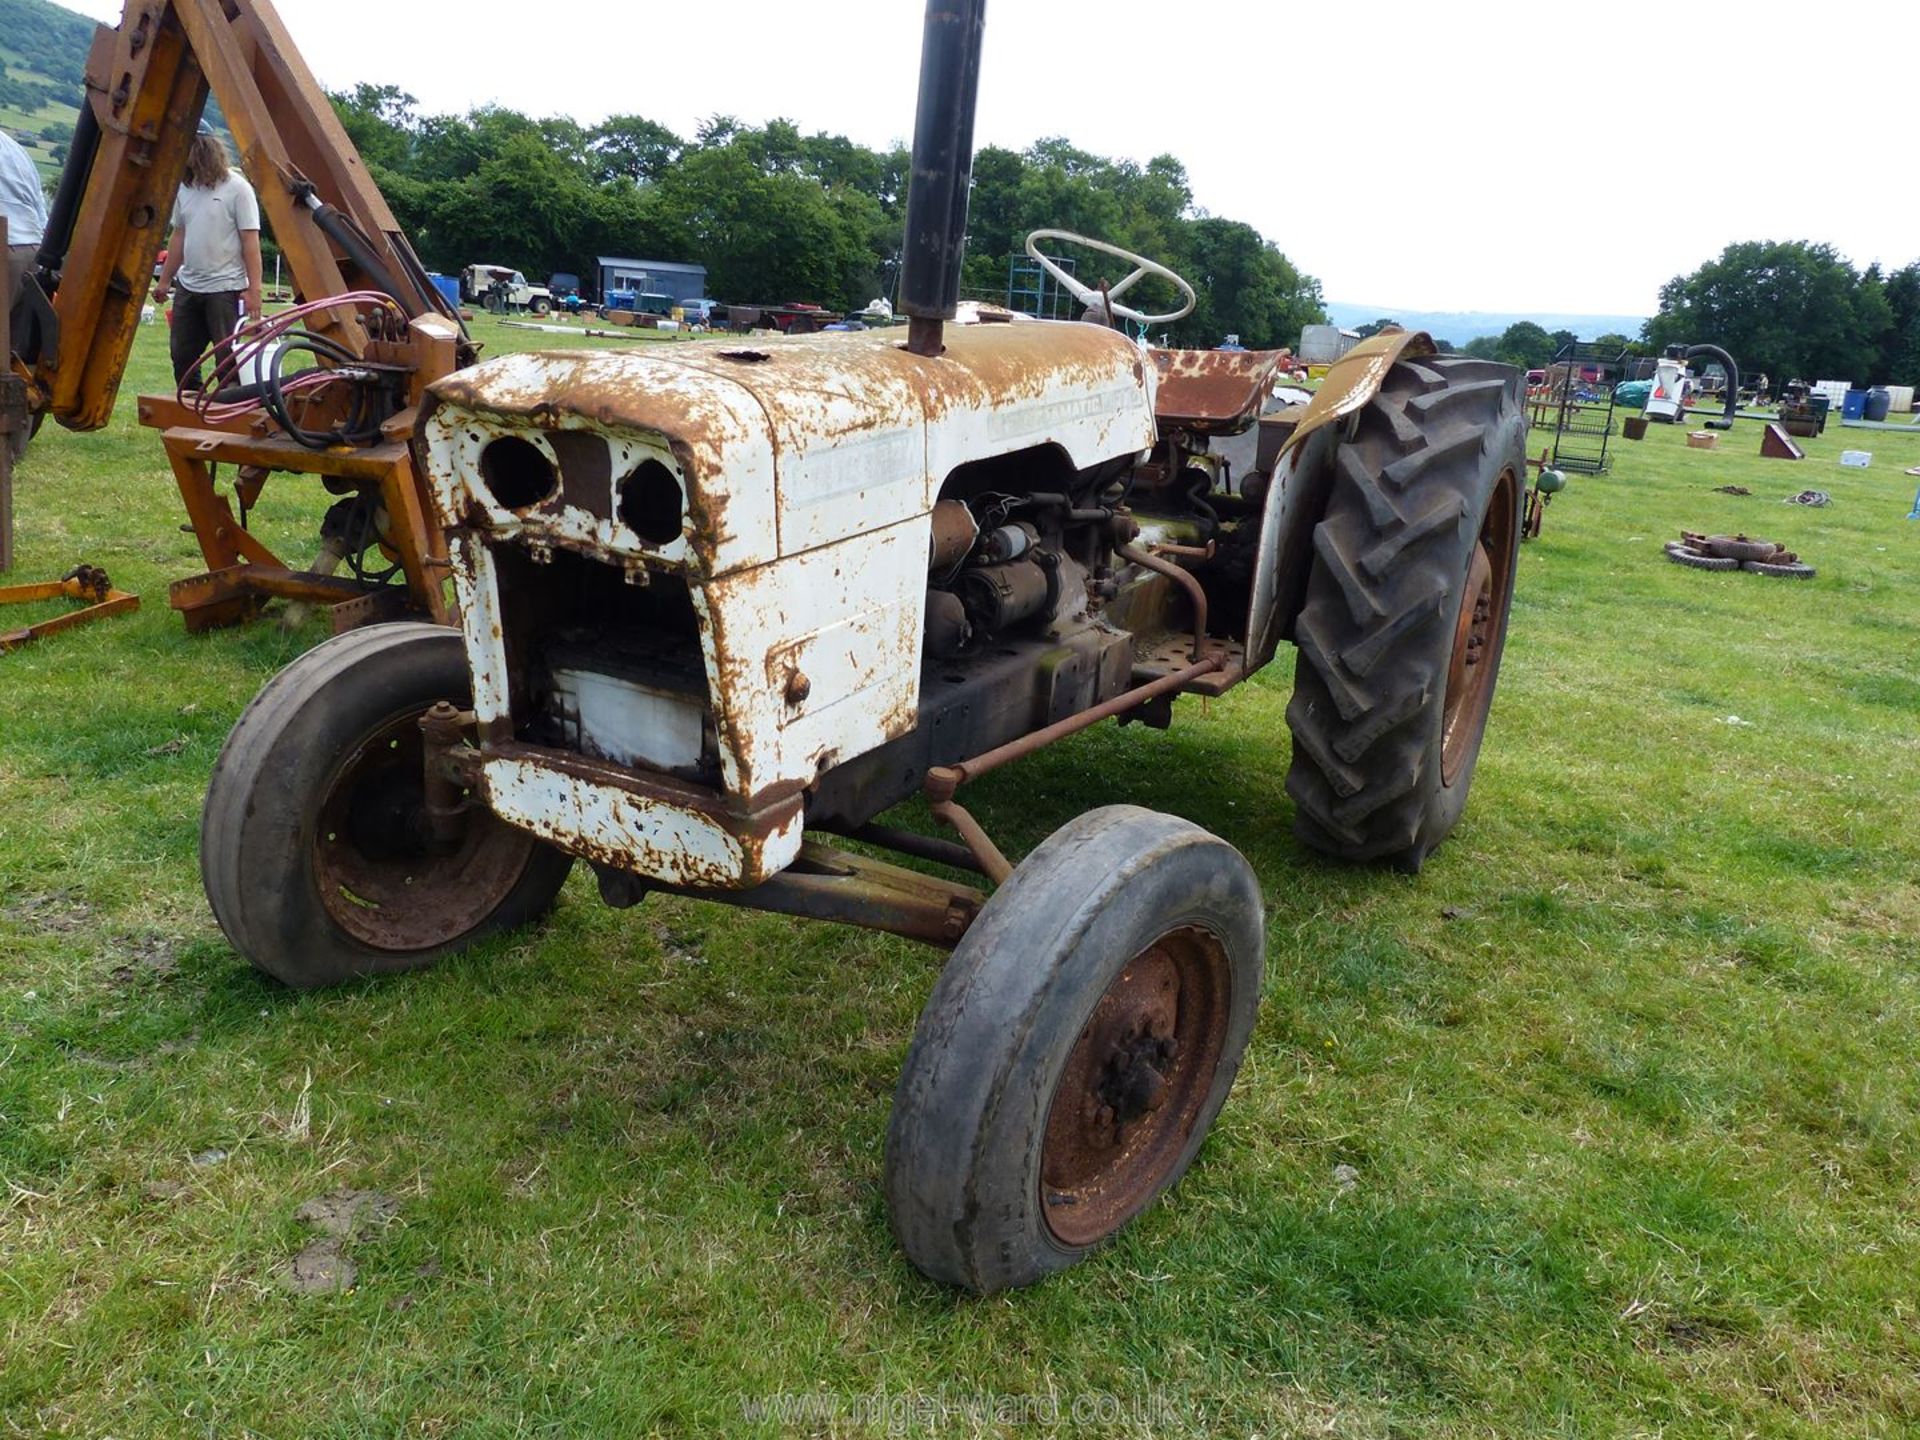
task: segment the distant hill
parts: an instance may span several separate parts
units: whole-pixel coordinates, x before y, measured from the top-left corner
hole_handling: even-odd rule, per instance
[[[83,73],[96,22],[47,0],[0,0],[0,124],[27,148],[45,177],[57,177],[84,94]]]
[[[1430,312],[1375,305],[1328,301],[1324,306],[1332,323],[1351,329],[1380,318],[1392,318],[1408,329],[1421,330],[1459,346],[1481,336],[1499,336],[1518,321],[1531,320],[1550,332],[1566,329],[1585,341],[1611,332],[1637,338],[1646,317],[1638,316],[1550,313]]]

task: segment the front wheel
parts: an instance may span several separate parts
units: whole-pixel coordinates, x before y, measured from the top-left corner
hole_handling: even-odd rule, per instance
[[[464,814],[456,835],[435,837],[426,825],[420,714],[439,699],[465,704],[471,688],[460,634],[428,624],[397,623],[350,631],[316,647],[275,676],[242,714],[224,746],[209,783],[201,831],[202,879],[216,919],[229,940],[255,967],[298,989],[416,968],[494,932],[527,923],[549,910],[571,866],[571,858],[476,807]]]
[[[1356,431],[1339,445],[1325,516],[1314,530],[1312,567],[1295,634],[1300,654],[1287,718],[1294,742],[1287,787],[1296,804],[1295,833],[1311,846],[1344,860],[1386,859],[1414,873],[1460,819],[1479,752],[1503,653],[1524,522],[1526,424],[1520,371],[1490,362],[1442,356],[1394,366],[1379,394],[1358,414]]]
[[[1260,890],[1249,864],[1232,846],[1185,820],[1129,806],[1112,806],[1080,816],[1044,841],[989,900],[954,952],[923,1011],[900,1078],[887,1141],[884,1182],[893,1231],[911,1262],[932,1278],[982,1293],[1028,1284],[1071,1265],[1138,1215],[1186,1172],[1227,1096],[1255,1020],[1263,975],[1264,921]]]

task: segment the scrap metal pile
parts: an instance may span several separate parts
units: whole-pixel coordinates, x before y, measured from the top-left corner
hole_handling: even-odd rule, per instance
[[[1777,578],[1811,579],[1816,573],[1814,566],[1801,563],[1797,554],[1774,542],[1750,537],[1744,534],[1709,536],[1683,530],[1680,540],[1667,542],[1664,548],[1669,559],[1679,564],[1710,571],[1741,570]]]

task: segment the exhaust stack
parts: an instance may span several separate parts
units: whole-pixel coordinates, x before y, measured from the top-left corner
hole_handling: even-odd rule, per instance
[[[943,323],[955,315],[966,230],[985,0],[928,0],[926,15],[901,276],[902,308],[909,318],[908,350],[931,357],[942,352]]]

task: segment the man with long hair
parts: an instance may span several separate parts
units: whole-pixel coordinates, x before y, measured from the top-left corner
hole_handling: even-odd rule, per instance
[[[185,180],[175,203],[166,261],[154,291],[156,301],[164,302],[178,280],[171,321],[170,348],[175,379],[189,389],[198,389],[202,381],[195,364],[211,344],[227,345],[244,313],[244,323],[254,323],[262,317],[262,269],[259,207],[254,191],[244,176],[231,168],[223,143],[203,124],[190,149]]]

